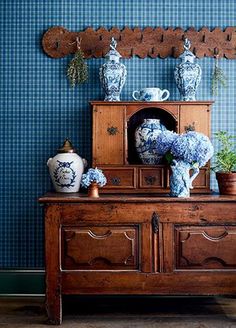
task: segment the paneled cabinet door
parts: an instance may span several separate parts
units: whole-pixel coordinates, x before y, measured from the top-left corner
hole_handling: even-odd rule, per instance
[[[113,164],[120,165],[124,164],[124,155],[125,153],[124,148],[124,116],[125,106],[104,106],[94,106],[93,109],[93,166],[100,165]]]
[[[223,270],[228,269],[236,269],[236,226],[175,226],[175,233],[176,257],[176,269],[196,269],[200,270],[215,269],[219,269]]]
[[[106,225],[102,226],[92,225],[90,226],[62,227],[62,269],[67,270],[137,270],[139,265],[139,248],[138,227],[137,225],[127,226]]]
[[[178,132],[183,133],[187,131],[194,130],[195,130],[204,134],[208,136],[210,136],[210,107],[207,105],[189,105],[185,104],[187,105],[181,105],[180,110],[180,131]]]

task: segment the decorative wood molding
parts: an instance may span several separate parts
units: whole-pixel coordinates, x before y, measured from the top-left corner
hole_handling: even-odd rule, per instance
[[[177,239],[176,243],[177,247],[177,267],[189,269],[192,268],[199,268],[203,269],[210,268],[235,268],[236,264],[235,251],[236,253],[236,232],[235,227],[195,227],[177,227],[176,230]],[[226,251],[230,249],[230,252]]]
[[[117,48],[123,58],[130,58],[135,55],[141,58],[149,57],[154,58],[158,57],[163,58],[171,56],[177,58],[183,51],[183,41],[186,36],[190,40],[192,45],[191,49],[198,58],[207,57],[214,57],[232,59],[236,59],[236,27],[227,27],[224,31],[218,27],[211,30],[206,27],[202,28],[198,31],[191,26],[188,30],[184,30],[178,27],[174,29],[170,27],[166,29],[159,27],[154,28],[150,27],[146,27],[143,29],[137,27],[133,29],[126,27],[123,30],[113,27],[110,31],[103,27],[96,30],[90,27],[83,31],[79,32],[71,32],[64,27],[56,26],[47,30],[43,36],[42,42],[43,48],[47,55],[53,58],[61,58],[67,55],[72,54],[76,51],[76,37],[82,38],[81,47],[86,58],[98,58],[103,57],[109,51],[109,45],[112,35],[118,42]]]
[[[69,228],[63,229],[63,243],[64,259],[63,268],[70,269],[80,268],[89,269],[97,269],[103,267],[104,269],[121,268],[136,268],[138,260],[136,248],[138,247],[137,233],[138,235],[137,227],[124,227],[106,226],[104,227],[91,227]]]

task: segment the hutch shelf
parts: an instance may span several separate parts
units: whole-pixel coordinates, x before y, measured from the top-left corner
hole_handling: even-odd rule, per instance
[[[136,153],[134,136],[135,130],[142,122],[144,118],[158,118],[170,130],[180,133],[190,130],[196,130],[210,137],[210,114],[212,101],[196,102],[113,102],[96,101],[91,102],[92,108],[92,118],[93,122],[92,137],[93,146],[92,149],[92,165],[101,168],[106,176],[108,181],[107,185],[100,191],[104,193],[142,193],[146,192],[151,193],[169,193],[169,177],[170,171],[168,167],[165,163],[156,166],[142,165]],[[194,187],[193,192],[200,193],[210,193],[209,174],[209,162],[205,167],[201,168],[200,173],[194,183]]]

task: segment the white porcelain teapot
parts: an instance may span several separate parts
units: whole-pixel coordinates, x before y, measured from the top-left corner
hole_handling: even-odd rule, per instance
[[[139,90],[141,91],[135,90],[132,95],[135,100],[142,101],[164,101],[168,99],[170,95],[170,92],[166,89],[162,90],[158,88],[152,87],[154,88],[146,88]],[[163,98],[163,96],[166,92],[166,94]]]

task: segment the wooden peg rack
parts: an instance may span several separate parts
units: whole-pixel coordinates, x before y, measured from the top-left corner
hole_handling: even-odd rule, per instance
[[[163,58],[170,56],[177,58],[183,51],[183,40],[187,37],[191,42],[191,49],[198,58],[207,57],[214,57],[232,59],[236,59],[236,27],[227,27],[224,31],[216,26],[212,31],[205,27],[198,31],[191,27],[187,31],[180,28],[175,29],[170,27],[166,29],[159,27],[154,28],[150,27],[133,29],[126,27],[122,30],[115,27],[109,30],[103,27],[96,30],[89,28],[80,32],[71,32],[63,27],[57,26],[49,29],[43,36],[42,42],[43,48],[47,55],[53,58],[61,58],[74,53],[76,50],[76,38],[81,37],[81,48],[84,52],[85,58],[98,58],[103,57],[109,51],[109,45],[112,35],[118,42],[117,49],[124,58],[130,58],[135,55],[141,58],[149,57],[154,58],[158,57]]]

